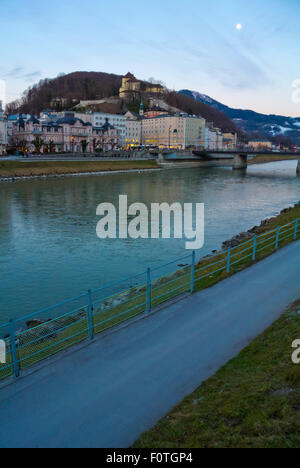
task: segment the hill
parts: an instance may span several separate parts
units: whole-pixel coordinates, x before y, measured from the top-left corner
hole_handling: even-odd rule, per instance
[[[203,103],[221,112],[234,122],[235,125],[247,133],[257,136],[260,136],[274,140],[280,140],[282,141],[291,139],[300,144],[300,118],[295,118],[277,115],[268,115],[249,110],[235,109],[221,103],[204,94],[198,92],[187,90],[179,90],[179,94],[190,98],[199,103]]]
[[[21,100],[8,104],[7,109],[7,113],[14,113],[19,112],[31,114],[37,114],[46,109],[52,108],[57,111],[71,109],[80,101],[98,100],[119,95],[119,89],[122,83],[122,76],[100,72],[75,72],[66,75],[62,74],[53,79],[45,79],[36,84],[25,91]],[[166,108],[173,107],[190,114],[200,115],[224,131],[237,131],[242,132],[222,110],[214,107],[209,104],[196,99],[191,95],[180,92],[181,93],[167,91],[163,96],[163,100],[166,104]],[[115,102],[113,108],[126,110],[127,109],[138,111],[140,102],[140,98],[129,104],[122,101]],[[146,96],[145,106],[147,109],[148,96]],[[112,108],[112,104],[107,104],[110,109]]]
[[[216,127],[220,128],[223,132],[230,131],[236,131],[240,134],[243,134],[242,130],[238,128],[235,124],[226,114],[219,110],[210,106],[205,103],[195,100],[193,97],[185,95],[180,92],[169,92],[165,97],[165,101],[171,106],[181,109],[182,111],[192,115],[200,115],[208,121],[213,122]]]
[[[7,107],[8,112],[38,113],[50,107],[53,100],[57,100],[57,110],[59,110],[59,99],[63,99],[62,107],[69,108],[73,106],[75,102],[82,100],[92,100],[115,95],[118,95],[122,80],[122,76],[99,72],[75,72],[65,75],[60,75],[56,78],[42,80],[37,84],[25,91],[21,100],[10,104]]]

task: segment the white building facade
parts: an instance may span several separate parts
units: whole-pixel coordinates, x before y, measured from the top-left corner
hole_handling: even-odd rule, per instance
[[[132,112],[127,112],[127,114],[125,114],[126,118],[125,129],[126,127],[126,148],[129,149],[133,147],[140,146],[142,145],[142,117],[136,114],[130,113]]]
[[[86,122],[91,123],[94,128],[98,129],[104,126],[107,122],[117,130],[119,137],[121,147],[125,147],[126,141],[126,119],[125,115],[119,114],[114,114],[98,112],[94,112],[85,114],[81,113],[75,113],[76,117]]]
[[[217,150],[220,140],[218,133],[218,130],[213,128],[209,126],[206,126],[205,131],[205,149],[213,150]]]

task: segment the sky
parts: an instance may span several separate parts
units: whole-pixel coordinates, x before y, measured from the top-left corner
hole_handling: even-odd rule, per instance
[[[44,78],[54,78],[60,73],[79,71],[99,71],[124,75],[130,71],[142,80],[152,77],[165,83],[169,89],[190,89],[207,95],[231,107],[254,110],[262,113],[286,115],[300,117],[300,99],[293,99],[293,83],[300,78],[300,27],[300,0],[220,0],[212,2],[201,0],[104,0],[52,0],[48,2],[33,0],[0,0],[1,57],[0,64],[0,79],[6,82],[6,102],[19,98],[25,89]],[[241,24],[243,29],[236,29],[237,24]]]

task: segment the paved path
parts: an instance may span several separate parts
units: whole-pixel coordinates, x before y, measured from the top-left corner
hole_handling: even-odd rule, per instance
[[[289,303],[300,297],[300,241],[290,245],[267,259],[211,288],[184,299],[147,318],[108,336],[99,338],[92,344],[55,362],[5,388],[0,391],[0,447],[129,447],[142,432],[150,428],[177,403],[190,393],[275,320]]]

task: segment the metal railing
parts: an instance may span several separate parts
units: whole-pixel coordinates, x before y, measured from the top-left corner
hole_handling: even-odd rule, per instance
[[[6,363],[0,364],[0,380],[12,375],[16,377],[26,368],[84,340],[93,340],[95,335],[143,313],[149,313],[152,308],[184,293],[191,293],[203,289],[267,256],[283,245],[299,238],[300,230],[299,219],[259,235],[255,235],[250,239],[226,250],[203,258],[196,262],[196,253],[192,252],[167,264],[152,269],[148,268],[146,272],[125,279],[119,282],[109,284],[101,288],[97,289],[28,315],[0,325],[0,337],[4,342],[6,349]]]

